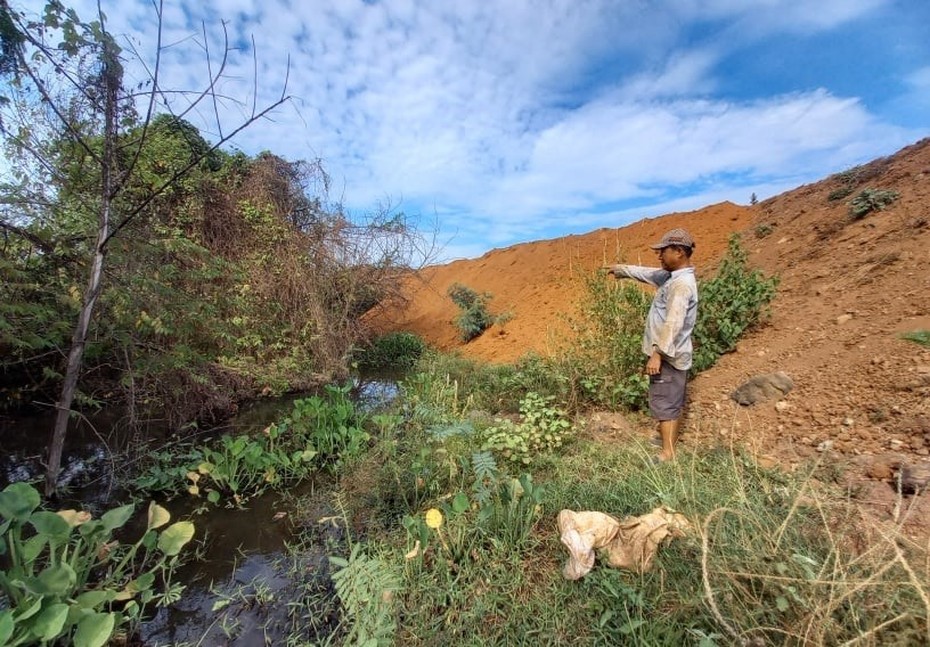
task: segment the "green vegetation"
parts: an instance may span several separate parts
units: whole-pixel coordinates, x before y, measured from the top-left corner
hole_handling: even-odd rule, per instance
[[[80,647],[100,646],[109,643],[110,638],[133,631],[151,606],[164,606],[179,600],[184,586],[172,580],[181,549],[193,538],[194,525],[184,520],[164,527],[171,520],[168,511],[153,502],[149,506],[144,535],[132,545],[123,543],[114,537],[132,517],[134,506],[125,505],[106,512],[97,520],[90,513],[73,510],[48,511],[40,508],[40,494],[26,483],[14,483],[0,492],[0,557],[5,568],[0,573],[0,645],[58,644],[62,641]]]
[[[693,336],[695,346],[692,371],[696,373],[710,368],[722,354],[730,352],[735,349],[737,341],[747,330],[765,320],[768,306],[775,296],[778,283],[778,277],[765,277],[761,271],[748,268],[748,253],[741,247],[739,235],[734,234],[729,241],[727,254],[722,261],[715,276],[699,283],[699,301],[698,318]]]
[[[579,315],[569,321],[573,339],[564,343],[559,350],[551,370],[567,379],[571,400],[577,406],[587,403],[614,408],[619,407],[637,409],[645,407],[648,381],[643,372],[642,338],[644,322],[652,296],[631,281],[618,281],[602,275],[584,277],[586,292],[579,309]]]
[[[488,328],[496,323],[504,323],[510,320],[512,315],[507,313],[497,316],[492,315],[488,309],[488,303],[493,296],[488,293],[479,294],[469,287],[456,283],[448,288],[448,295],[455,305],[459,307],[460,312],[455,321],[455,325],[459,331],[460,338],[463,342],[467,342],[479,336]]]
[[[414,333],[403,331],[396,331],[376,338],[356,353],[356,361],[360,370],[369,371],[391,370],[396,371],[406,371],[412,368],[427,349],[425,341]]]
[[[0,140],[6,154],[0,196],[0,410],[56,401],[58,413],[49,452],[46,495],[55,491],[64,441],[75,410],[112,403],[124,404],[144,441],[147,418],[167,416],[172,429],[190,429],[226,418],[243,399],[307,389],[347,376],[352,349],[366,342],[359,315],[399,290],[398,276],[429,260],[430,250],[406,215],[385,210],[350,218],[328,194],[329,178],[319,160],[289,162],[267,151],[254,157],[221,149],[228,141],[208,142],[192,124],[170,112],[176,91],[158,85],[158,72],[138,87],[124,87],[121,59],[133,54],[119,49],[105,22],[82,23],[74,11],[55,1],[36,16],[0,3],[4,84],[0,84]],[[214,131],[232,136],[288,99],[284,92],[269,106],[251,105],[242,124],[215,124]],[[223,67],[217,65],[200,94],[191,95],[197,101],[210,101]],[[197,111],[197,103],[184,104],[183,111]]]
[[[154,452],[148,465],[132,484],[137,490],[175,495],[185,491],[195,497],[203,496],[211,504],[224,503],[228,506],[239,506],[270,488],[277,489],[294,485],[322,468],[334,469],[359,455],[366,447],[370,435],[364,430],[365,416],[357,411],[349,395],[349,387],[324,387],[324,395],[295,400],[290,414],[255,437],[225,434],[212,443],[186,447],[173,447]]]
[[[528,392],[520,405],[521,420],[517,422],[507,419],[497,419],[494,425],[483,431],[484,443],[483,448],[492,451],[508,461],[521,465],[527,465],[539,459],[548,457],[559,450],[571,437],[573,429],[566,412],[555,405],[553,396],[543,397],[536,393]]]
[[[768,236],[774,231],[775,225],[768,223],[764,223],[757,225],[754,229],[755,236],[760,239]]]
[[[897,200],[900,195],[897,191],[891,190],[866,188],[850,201],[849,206],[849,213],[855,219],[859,219],[874,211],[880,211]]]
[[[332,559],[336,598],[317,593],[286,601],[299,619],[330,618],[330,623],[295,621],[288,630],[290,643],[353,644],[368,638],[382,644],[425,645],[480,645],[561,644],[730,645],[747,639],[752,644],[841,644],[848,641],[919,643],[927,637],[928,547],[906,538],[901,530],[909,512],[893,523],[876,522],[863,513],[849,493],[831,485],[823,467],[812,463],[790,474],[759,467],[748,455],[724,447],[695,452],[682,448],[677,462],[654,466],[646,439],[615,443],[583,436],[551,450],[554,460],[525,464],[506,461],[499,465],[490,453],[477,450],[487,429],[465,394],[447,401],[446,424],[427,427],[406,424],[399,415],[384,423],[369,452],[345,472],[338,498],[345,528],[366,528],[365,538],[332,549],[343,556]],[[659,506],[675,509],[690,520],[691,532],[662,546],[650,571],[642,574],[609,568],[601,558],[581,581],[565,581],[560,570],[569,553],[557,538],[556,517],[561,509],[604,511],[619,518],[642,515]],[[300,541],[293,547],[293,562],[300,565]],[[311,523],[302,542],[316,542]]]
[[[840,186],[833,190],[828,195],[828,200],[832,202],[843,199],[852,194],[856,187],[862,180],[863,171],[862,167],[855,167],[834,175],[830,178],[839,182]]]
[[[930,330],[921,329],[903,333],[901,337],[907,340],[912,341],[924,347],[930,347]]]

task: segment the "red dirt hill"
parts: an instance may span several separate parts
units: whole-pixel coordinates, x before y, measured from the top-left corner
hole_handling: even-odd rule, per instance
[[[581,294],[580,273],[617,260],[650,265],[658,264],[648,245],[669,229],[681,226],[692,232],[697,243],[694,259],[699,278],[712,272],[725,250],[730,232],[741,232],[752,264],[782,278],[770,323],[749,335],[737,349],[692,383],[684,443],[720,442],[731,437],[783,462],[820,452],[840,458],[868,457],[861,469],[875,478],[890,478],[896,460],[918,461],[930,454],[930,350],[899,337],[902,332],[930,328],[930,145],[928,138],[890,156],[796,189],[747,208],[725,202],[692,212],[671,214],[622,227],[496,249],[479,258],[427,268],[406,286],[410,302],[405,310],[379,313],[375,321],[382,330],[411,330],[436,347],[493,362],[509,362],[531,351],[547,355],[554,347],[553,340],[566,333],[564,319],[578,303]],[[501,328],[494,327],[469,344],[461,344],[452,322],[458,311],[446,294],[449,286],[457,282],[493,296],[488,306],[493,313],[510,312],[514,317]],[[727,395],[751,376],[782,370],[793,378],[796,388],[781,402],[769,401],[745,408],[735,405]],[[849,215],[849,201],[866,188],[898,191],[898,200],[857,220]],[[830,195],[845,186],[853,192],[840,200]]]

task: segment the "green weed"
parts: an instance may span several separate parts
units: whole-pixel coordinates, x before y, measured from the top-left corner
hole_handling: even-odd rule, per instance
[[[134,631],[150,605],[163,606],[178,601],[183,587],[172,581],[180,552],[194,534],[194,524],[184,521],[164,527],[171,520],[168,511],[153,502],[149,506],[145,534],[133,544],[125,544],[113,537],[132,517],[134,506],[125,505],[106,512],[97,520],[88,513],[71,510],[49,511],[40,509],[40,495],[31,485],[16,482],[0,492],[0,554],[5,568],[0,571],[0,645],[51,644],[61,641],[80,646],[106,644],[114,634]],[[160,594],[156,588],[156,581],[164,589]]]
[[[377,338],[356,354],[356,361],[360,369],[371,371],[387,369],[401,371],[405,371],[414,367],[426,348],[426,344],[424,340],[414,333],[402,331],[389,333]]]
[[[484,440],[483,448],[494,452],[508,461],[521,465],[528,465],[538,459],[548,456],[557,451],[571,438],[573,429],[565,411],[554,404],[555,397],[543,397],[531,391],[523,399],[520,406],[521,420],[516,423],[507,419],[498,419],[494,425],[483,432]]]
[[[930,330],[921,329],[903,333],[900,338],[914,342],[925,347],[930,347]]]

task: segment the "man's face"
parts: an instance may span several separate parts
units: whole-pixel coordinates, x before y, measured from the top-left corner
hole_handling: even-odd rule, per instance
[[[685,265],[687,258],[682,250],[676,247],[665,247],[657,251],[658,258],[663,269],[670,272],[679,269]]]

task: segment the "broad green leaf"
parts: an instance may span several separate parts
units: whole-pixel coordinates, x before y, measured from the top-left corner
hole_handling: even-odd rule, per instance
[[[194,534],[194,524],[188,521],[174,523],[163,531],[158,541],[158,547],[166,556],[173,556],[178,554],[185,544],[191,540]]]
[[[137,591],[143,591],[152,588],[155,582],[155,572],[148,572],[141,575],[130,583],[129,586],[133,588]]]
[[[45,608],[35,619],[32,624],[31,630],[35,636],[44,642],[50,641],[61,634],[67,618],[69,608],[67,604],[61,603],[54,603]]]
[[[170,520],[170,512],[153,501],[149,504],[147,529],[150,530],[159,528]]]
[[[13,611],[8,609],[0,612],[0,645],[4,645],[6,644],[14,629],[15,625],[13,618]]]
[[[85,592],[76,597],[75,602],[79,607],[89,609],[95,609],[112,600],[112,591],[95,590]]]
[[[470,503],[467,495],[462,492],[458,492],[452,501],[452,509],[455,514],[460,514],[469,509]]]
[[[43,511],[38,511],[32,515],[30,522],[35,528],[39,534],[47,537],[53,540],[57,543],[67,539],[71,531],[71,527],[67,521],[61,516],[55,512]]]
[[[94,613],[86,616],[79,622],[74,636],[73,643],[75,647],[103,647],[109,639],[112,633],[115,623],[115,614],[111,613]]]
[[[24,542],[20,558],[23,564],[30,564],[36,560],[48,543],[48,537],[41,535],[37,535]]]
[[[42,571],[38,576],[31,581],[32,587],[37,594],[42,595],[48,595],[61,596],[70,594],[76,583],[76,573],[69,564],[65,563],[51,565]]]
[[[0,492],[0,517],[16,521],[27,521],[34,510],[39,507],[41,500],[39,493],[30,485],[21,482],[9,485]]]
[[[32,602],[31,606],[27,607],[23,604],[20,604],[17,608],[16,620],[20,622],[30,618],[35,615],[41,610],[43,599],[42,597],[38,597]]]
[[[158,533],[154,530],[150,530],[146,532],[141,541],[143,546],[148,550],[152,550],[155,546],[158,537]]]
[[[92,520],[86,523],[85,523],[79,527],[79,531],[82,537],[89,539],[91,539],[94,535],[105,532],[105,528],[103,522],[99,520]]]
[[[131,503],[109,511],[101,516],[101,521],[108,532],[122,527],[129,519],[133,512],[134,507]]]
[[[219,492],[215,490],[209,490],[207,496],[208,501],[214,504],[219,503],[221,496]]]

